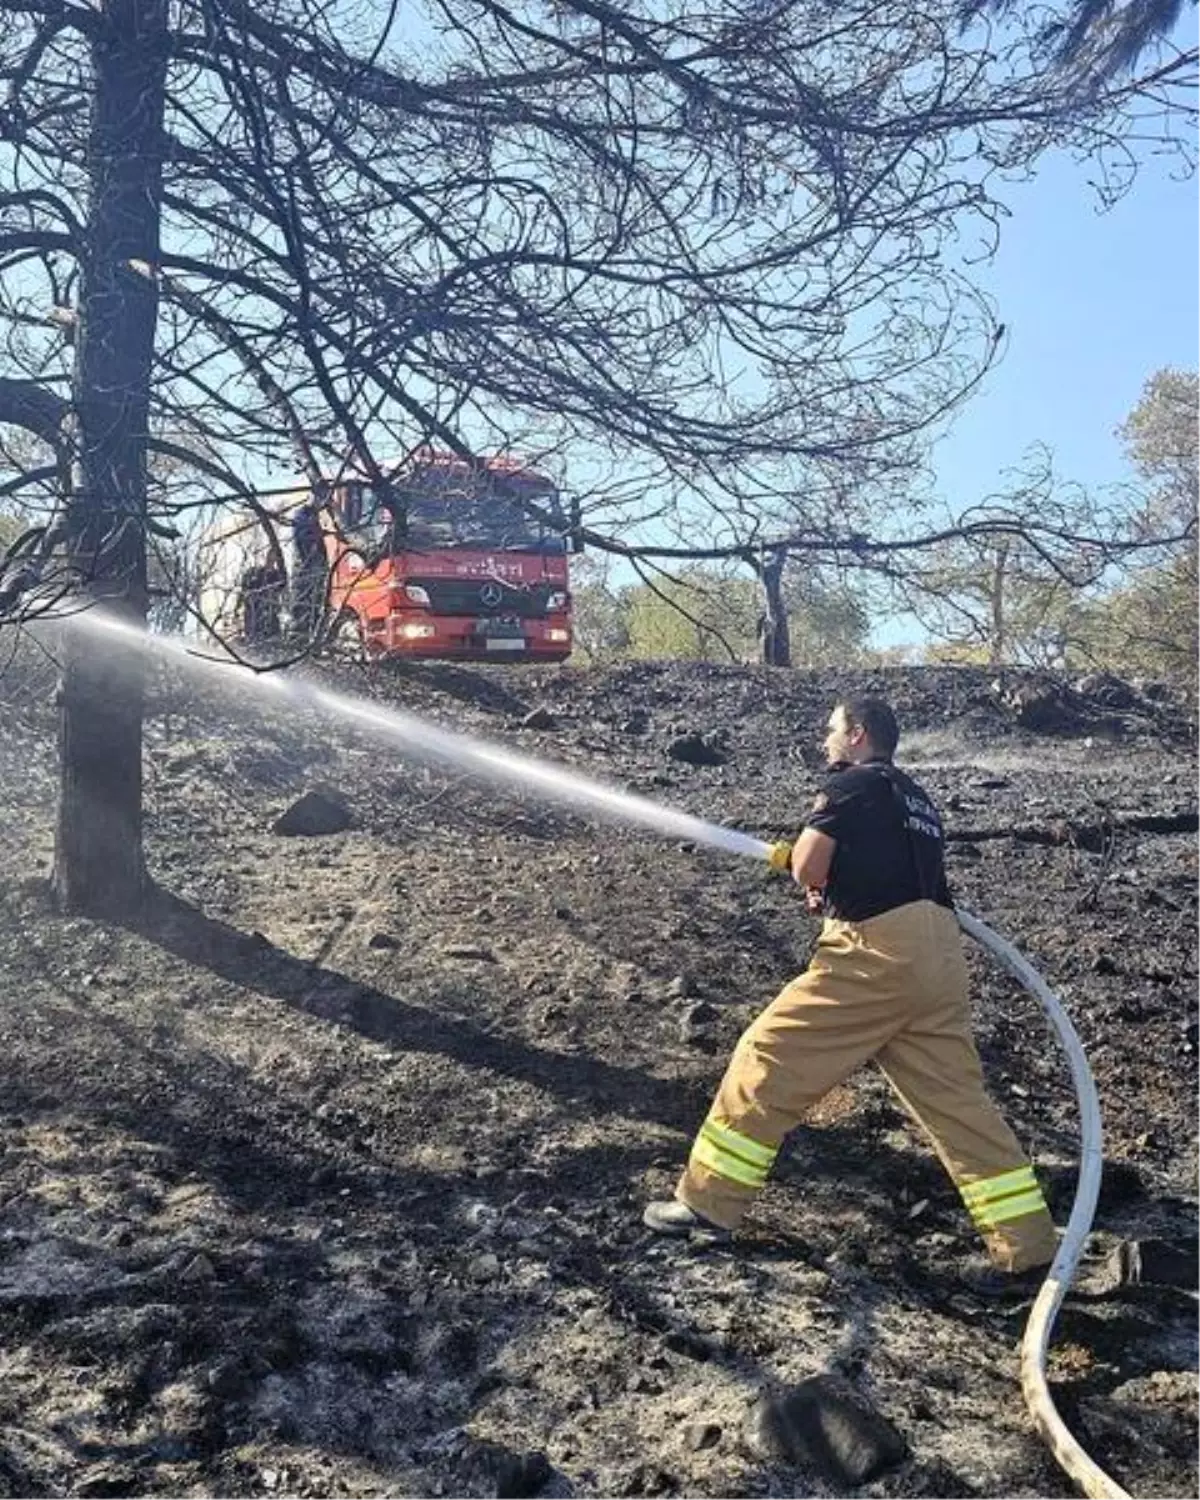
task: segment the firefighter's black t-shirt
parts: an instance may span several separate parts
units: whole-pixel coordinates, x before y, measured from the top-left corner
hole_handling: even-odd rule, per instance
[[[916,782],[888,762],[870,761],[856,765],[843,764],[832,767],[804,825],[828,835],[837,842],[825,895],[825,914],[854,923],[921,899],[952,907],[944,869],[944,846],[941,819],[930,798]]]

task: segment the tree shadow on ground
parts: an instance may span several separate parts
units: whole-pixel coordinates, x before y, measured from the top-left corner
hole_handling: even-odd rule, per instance
[[[267,995],[311,1016],[347,1026],[365,1038],[401,1051],[434,1053],[472,1069],[487,1070],[531,1085],[598,1115],[626,1114],[676,1129],[689,1130],[707,1103],[706,1091],[675,1081],[647,1077],[644,1072],[595,1058],[552,1051],[404,1001],[383,990],[289,954],[259,935],[248,935],[162,890],[156,890],[131,930],[177,958],[233,984]]]
[[[590,1117],[622,1115],[664,1126],[690,1136],[710,1103],[711,1085],[659,1077],[597,1057],[550,1050],[423,1006],[414,1006],[379,988],[287,953],[258,934],[249,935],[159,888],[148,901],[144,915],[131,929],[164,951],[227,982],[267,995],[311,1016],[347,1026],[365,1038],[400,1051],[433,1053],[467,1067],[535,1086]],[[845,1177],[847,1149],[854,1150],[852,1139],[820,1131],[831,1150],[805,1152],[804,1166],[809,1173],[839,1181]],[[874,1136],[870,1144],[871,1165],[876,1174],[909,1176],[913,1157]],[[802,1125],[796,1135],[811,1139],[818,1133]]]

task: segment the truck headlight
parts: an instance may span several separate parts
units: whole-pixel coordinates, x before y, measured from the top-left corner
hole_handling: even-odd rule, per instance
[[[550,627],[545,632],[545,638],[548,642],[563,643],[570,641],[570,631],[565,629],[554,627]]]
[[[401,626],[399,633],[401,637],[409,640],[433,637],[436,633],[436,628],[433,624],[417,623],[406,623]]]

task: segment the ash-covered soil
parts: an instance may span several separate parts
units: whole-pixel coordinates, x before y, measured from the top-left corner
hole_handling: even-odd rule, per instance
[[[616,828],[409,762],[356,729],[258,704],[232,680],[197,685],[173,669],[157,671],[146,748],[149,858],[159,893],[136,929],[60,917],[46,897],[55,772],[50,670],[25,654],[0,679],[0,1495],[834,1495],[828,1477],[761,1458],[745,1440],[747,1413],[759,1392],[834,1369],[904,1434],[910,1457],[857,1492],[873,1496],[1065,1496],[1071,1488],[1033,1432],[1018,1391],[1016,1351],[1027,1307],[985,1304],[960,1279],[974,1246],[951,1186],[874,1073],[860,1074],[799,1132],[734,1253],[682,1251],[649,1242],[639,1211],[670,1188],[739,1029],[803,964],[814,929],[792,888],[754,863]],[[1065,694],[1053,713],[997,697],[985,673],[920,668],[867,676],[629,664],[609,670],[339,668],[324,679],[768,838],[792,833],[818,782],[822,726],[836,694],[872,683],[893,696],[907,731],[901,758],[943,803],[958,898],[1032,957],[1071,1007],[1104,1103],[1108,1164],[1095,1241],[1195,1234],[1196,919],[1195,770],[1190,721],[1171,701]],[[1085,1447],[1137,1496],[1195,1494],[1195,1300],[1184,1292],[1144,1290],[1066,1307],[1051,1356],[1055,1396]],[[975,953],[979,1035],[994,1091],[1038,1163],[1064,1222],[1072,1194],[1078,1122],[1068,1070],[1035,1002]],[[336,790],[354,819],[342,834],[285,839],[272,821],[310,787]],[[668,753],[689,732],[705,736],[722,763],[696,767]]]

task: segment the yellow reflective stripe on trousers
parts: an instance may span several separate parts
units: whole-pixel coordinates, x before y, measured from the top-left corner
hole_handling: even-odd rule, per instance
[[[982,1229],[993,1228],[1003,1223],[1035,1213],[1046,1211],[1046,1203],[1031,1167],[1025,1166],[990,1178],[960,1185],[961,1195],[975,1224]]]
[[[720,1125],[710,1117],[706,1119],[700,1133],[706,1135],[716,1146],[729,1150],[750,1164],[761,1166],[765,1171],[769,1169],[778,1153],[778,1148],[767,1146],[727,1126]]]
[[[758,1169],[750,1168],[720,1152],[702,1137],[697,1137],[691,1152],[691,1160],[707,1168],[717,1175],[752,1189],[760,1188],[765,1183],[765,1176]]]
[[[1015,1191],[1037,1187],[1037,1182],[1031,1167],[1025,1166],[990,1178],[960,1184],[959,1190],[963,1200],[968,1207],[997,1199]]]
[[[989,1228],[1034,1213],[1046,1211],[1047,1206],[1040,1190],[1036,1186],[1025,1192],[1013,1195],[993,1204],[978,1206],[971,1210],[972,1219],[979,1228]]]
[[[777,1151],[728,1128],[706,1120],[692,1147],[692,1160],[716,1174],[746,1187],[757,1189],[764,1185]]]

